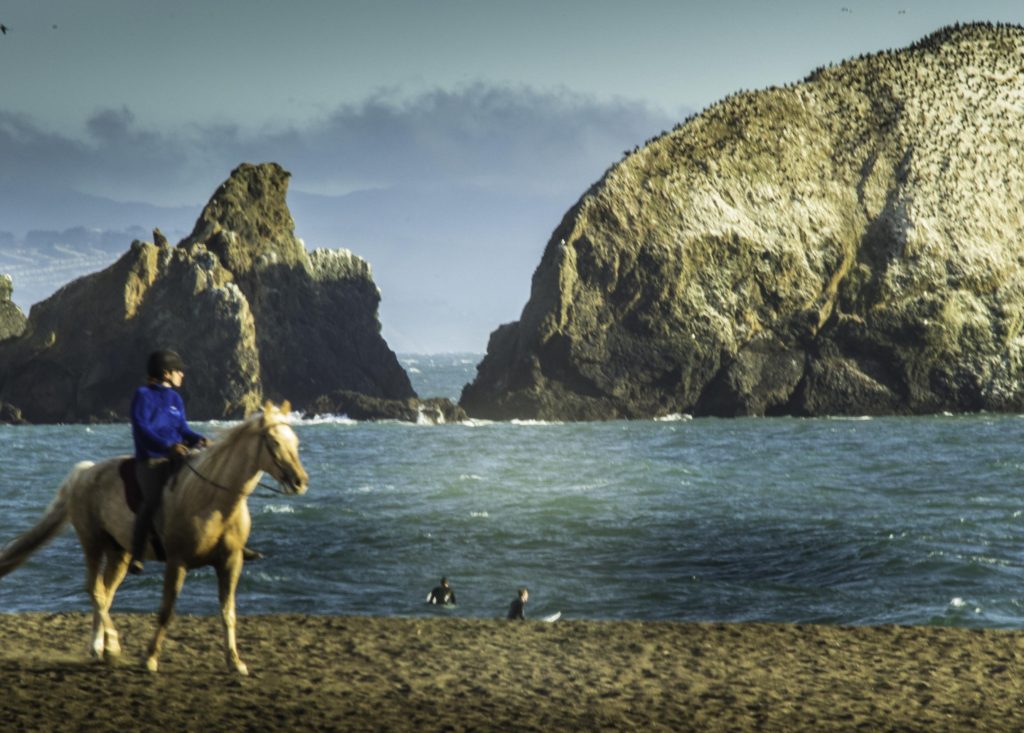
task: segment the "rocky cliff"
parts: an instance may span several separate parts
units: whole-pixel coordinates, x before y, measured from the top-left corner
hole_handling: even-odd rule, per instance
[[[800,83],[729,97],[625,157],[582,197],[554,231],[534,276],[531,295],[518,321],[494,331],[475,381],[464,389],[461,403],[473,417],[570,419],[636,418],[682,412],[721,415],[929,413],[939,411],[1020,411],[1024,398],[1024,28],[980,24],[943,29],[906,49],[867,56],[814,72]]]
[[[189,365],[184,387],[191,419],[233,418],[257,408],[265,397],[290,399],[299,410],[317,396],[344,388],[394,400],[415,396],[406,375],[380,335],[376,312],[379,296],[366,263],[349,253],[320,251],[309,255],[293,233],[293,223],[285,202],[289,174],[275,164],[240,166],[218,190],[201,215],[192,235],[174,248],[155,230],[153,243],[137,242],[110,268],[72,282],[31,310],[23,335],[0,343],[0,400],[18,408],[31,423],[126,419],[133,388],[143,380],[146,355],[155,348],[175,348]]]

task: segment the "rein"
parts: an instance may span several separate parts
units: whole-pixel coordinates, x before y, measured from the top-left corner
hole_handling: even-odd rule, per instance
[[[219,483],[201,473],[193,466],[192,461],[186,459],[183,463],[190,471],[206,483],[219,490],[229,493],[236,493],[234,490]],[[289,493],[279,488],[280,482],[275,486],[265,483],[262,480],[256,483],[256,487],[265,489],[275,494],[288,497]],[[276,426],[271,426],[261,431],[261,449],[266,448],[267,434],[271,428]],[[268,452],[275,465],[284,473],[286,473],[277,457],[268,448]]]

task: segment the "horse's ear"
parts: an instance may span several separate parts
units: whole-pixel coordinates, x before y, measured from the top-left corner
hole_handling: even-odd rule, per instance
[[[264,402],[263,407],[263,412],[262,419],[265,421],[268,415],[273,411],[274,407],[273,403],[269,399]]]
[[[280,406],[280,411],[286,415],[291,413],[291,404],[289,400],[285,400]]]

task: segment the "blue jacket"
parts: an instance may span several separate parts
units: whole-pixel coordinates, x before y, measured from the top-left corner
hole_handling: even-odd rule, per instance
[[[142,459],[167,456],[172,445],[179,443],[191,446],[204,439],[202,435],[192,430],[187,423],[184,406],[181,396],[172,388],[161,384],[147,384],[138,388],[133,398],[131,409],[132,432],[137,459]]]

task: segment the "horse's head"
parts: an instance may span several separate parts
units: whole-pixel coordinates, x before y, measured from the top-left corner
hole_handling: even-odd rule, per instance
[[[268,401],[265,405],[260,422],[260,430],[262,437],[262,444],[260,452],[260,468],[275,478],[293,494],[303,495],[308,487],[308,475],[301,462],[298,451],[299,439],[285,419],[292,408],[287,400],[278,408]]]

